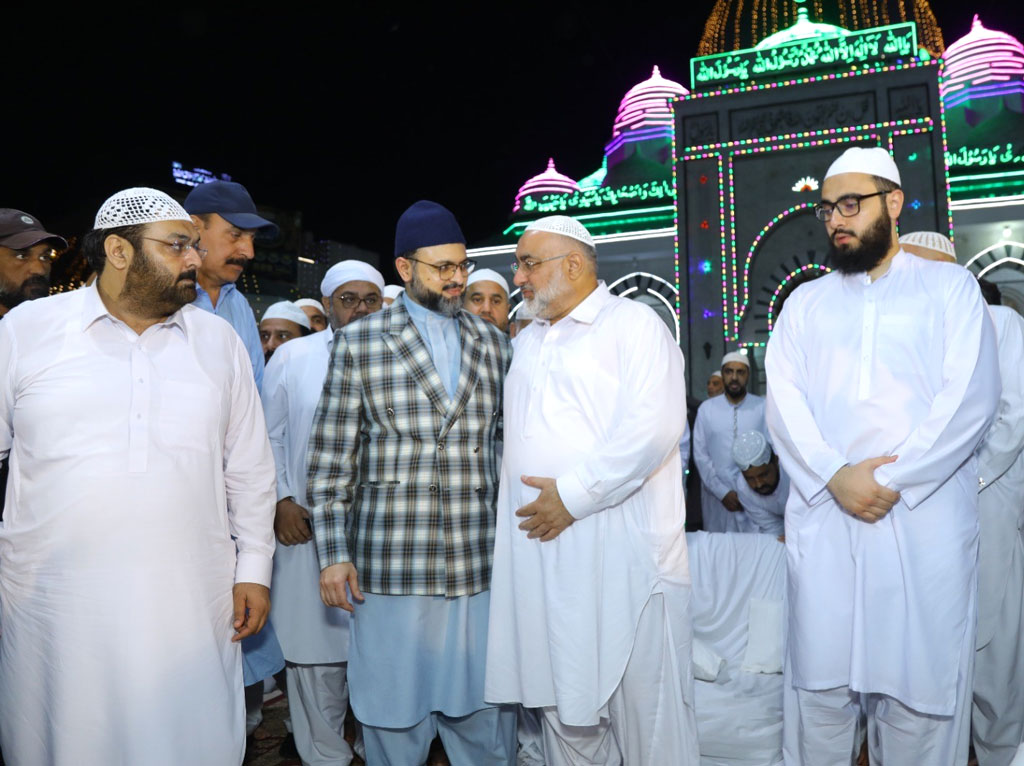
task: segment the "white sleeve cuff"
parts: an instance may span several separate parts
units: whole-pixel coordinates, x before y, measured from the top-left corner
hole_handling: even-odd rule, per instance
[[[556,479],[556,487],[563,504],[571,515],[578,520],[586,517],[600,510],[600,505],[593,500],[575,473],[570,473]]]
[[[235,583],[247,582],[254,583],[270,587],[273,566],[271,557],[260,553],[249,551],[240,551],[237,555]]]

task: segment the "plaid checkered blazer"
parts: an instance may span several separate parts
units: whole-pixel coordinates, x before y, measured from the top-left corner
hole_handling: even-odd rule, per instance
[[[507,335],[469,312],[460,312],[461,364],[456,393],[450,402],[427,348],[405,308],[403,294],[386,310],[366,316],[336,333],[329,370],[317,411],[307,455],[309,501],[321,568],[344,562],[354,562],[363,591],[380,594],[464,596],[489,588],[494,541],[498,470],[495,448],[502,410],[503,383],[512,355]]]

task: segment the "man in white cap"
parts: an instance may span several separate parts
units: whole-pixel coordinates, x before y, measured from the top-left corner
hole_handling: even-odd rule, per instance
[[[465,310],[477,315],[506,332],[509,325],[509,287],[506,279],[499,273],[491,269],[477,269],[468,277],[464,303]]]
[[[382,292],[382,298],[385,306],[390,306],[394,301],[405,289],[403,286],[389,284],[385,286]]]
[[[1006,766],[1012,762],[1024,738],[1024,544],[1021,531],[1024,526],[1024,366],[1024,319],[1014,309],[989,302],[988,310],[995,326],[1002,388],[998,414],[977,453],[979,481],[978,627],[976,645],[972,724],[974,749],[980,766]],[[926,259],[957,263],[954,245],[947,237],[936,232],[912,232],[899,237],[903,249]]]
[[[749,431],[738,436],[733,445],[733,459],[742,474],[736,485],[737,493],[750,523],[750,532],[780,536],[784,534],[784,512],[789,493],[789,479],[779,465],[778,458],[764,434],[759,431]]]
[[[465,282],[474,265],[466,256],[465,238],[452,212],[425,199],[412,205],[400,217],[395,233],[395,264],[407,287],[390,308],[355,321],[338,331],[308,450],[309,478],[307,495],[321,568],[320,589],[324,602],[353,612],[347,673],[353,712],[362,725],[368,764],[423,764],[432,741],[439,732],[452,765],[500,766],[515,758],[515,710],[484,702],[484,665],[498,475],[496,450],[504,380],[511,354],[508,337],[491,324],[461,309]]]
[[[487,664],[486,699],[541,709],[547,766],[570,764],[698,764],[690,663],[689,576],[684,528],[685,508],[678,446],[686,420],[683,356],[664,324],[648,306],[612,295],[598,277],[595,241],[581,223],[567,216],[550,216],[530,223],[516,247],[515,280],[535,321],[517,335],[504,403],[505,443],[499,498]]]
[[[303,310],[290,301],[279,301],[269,306],[264,313],[259,324],[259,333],[266,361],[268,361],[278,347],[287,342],[310,334],[311,328],[309,318]]]
[[[706,387],[708,398],[712,398],[721,394],[724,393],[724,385],[721,370],[715,370],[710,375],[707,382]]]
[[[753,430],[766,431],[764,419],[764,398],[747,392],[750,369],[748,357],[745,353],[729,352],[723,357],[721,367],[724,395],[709,398],[698,409],[693,431],[693,459],[701,478],[701,497],[703,529],[709,532],[741,532],[754,530],[737,495],[736,486],[741,477],[732,455],[733,444],[738,435]]]
[[[319,332],[327,328],[329,324],[328,320],[320,301],[309,298],[304,298],[294,301],[294,304],[303,310],[310,322],[310,328],[312,332]]]
[[[861,718],[866,715],[872,763],[959,764],[967,762],[975,633],[978,523],[976,451],[996,413],[1000,387],[994,332],[976,282],[968,271],[910,256],[898,244],[895,226],[904,202],[897,166],[884,148],[852,148],[836,160],[825,175],[815,212],[829,236],[831,273],[797,288],[787,300],[767,346],[767,419],[774,445],[792,485],[786,515],[789,576],[788,686],[783,740],[787,764],[849,763],[857,749]]]
[[[248,357],[241,341],[228,325],[193,306],[200,255],[197,231],[180,204],[158,190],[139,188],[118,192],[102,205],[81,249],[100,276],[93,286],[22,304],[0,322],[0,358],[6,378],[0,398],[0,453],[11,455],[9,512],[0,531],[0,623],[0,742],[7,762],[19,764],[240,763],[245,741],[239,639],[259,631],[267,617],[273,548],[273,461]]]
[[[344,737],[344,722],[348,704],[346,673],[349,639],[349,615],[345,611],[325,605],[320,598],[318,561],[306,495],[306,453],[315,413],[327,373],[336,330],[361,317],[380,310],[384,279],[377,269],[356,259],[339,262],[327,271],[320,285],[325,307],[331,319],[331,327],[284,345],[274,355],[266,367],[263,391],[263,405],[277,470],[277,502],[275,531],[279,545],[274,560],[272,616],[287,664],[288,700],[295,744],[304,766],[344,766],[352,761],[352,752]]]

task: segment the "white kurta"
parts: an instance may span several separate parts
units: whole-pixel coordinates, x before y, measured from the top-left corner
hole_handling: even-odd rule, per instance
[[[792,483],[785,522],[789,570],[789,649],[795,686],[813,691],[848,685],[855,692],[888,694],[920,713],[949,716],[954,712],[958,670],[964,641],[972,642],[978,532],[976,462],[972,456],[994,416],[1000,391],[994,332],[973,275],[955,264],[935,263],[899,252],[881,278],[833,273],[797,288],[788,300],[767,348],[768,401],[766,415],[776,449]],[[901,493],[901,501],[879,522],[870,525],[842,511],[825,485],[841,466],[883,455],[899,455],[898,461],[875,470],[875,479]]]
[[[0,321],[0,419],[0,454],[10,454],[10,473],[0,545],[0,601],[4,634],[0,638],[0,732],[4,757],[13,764],[239,764],[245,746],[240,644],[233,643],[233,582],[270,583],[273,549],[273,461],[248,356],[238,336],[225,321],[189,305],[139,336],[107,313],[94,287],[25,303]]]
[[[736,487],[736,482],[743,479],[732,455],[733,442],[737,436],[749,431],[767,432],[765,421],[765,403],[763,398],[748,393],[738,405],[732,404],[724,394],[706,400],[698,409],[693,432],[693,460],[701,476],[703,530],[710,532],[742,532],[755,531],[754,525],[748,520],[745,511],[731,512],[722,504],[721,499]]]
[[[652,593],[665,592],[666,612],[685,619],[685,635],[675,633],[677,640],[689,644],[688,605],[689,579],[684,531],[685,511],[678,445],[684,429],[685,407],[682,354],[655,313],[641,304],[611,296],[603,282],[565,318],[554,324],[538,319],[516,336],[512,364],[506,381],[504,411],[505,449],[498,503],[485,690],[485,699],[494,703],[518,702],[528,707],[557,706],[559,719],[571,726],[597,725],[600,710],[620,682],[632,647],[641,613]],[[556,477],[560,497],[577,521],[552,541],[542,543],[520,530],[514,512],[537,497],[538,491],[520,482],[520,475]]]
[[[749,531],[778,536],[784,534],[784,515],[790,488],[789,478],[780,464],[779,469],[779,482],[774,492],[768,495],[763,495],[752,490],[741,474],[736,484],[736,491],[751,527]]]
[[[277,499],[292,497],[299,506],[306,507],[306,454],[314,416],[328,368],[334,335],[332,330],[328,329],[288,342],[277,349],[266,367],[263,386],[263,403],[270,441],[277,469]],[[314,539],[302,544],[290,546],[278,544],[274,560],[274,581],[271,616],[286,660],[301,664],[326,664],[348,661],[350,613],[323,604],[319,589],[320,567]]]
[[[1024,337],[1024,318],[1008,307],[990,305],[989,310],[996,328],[1002,389],[998,415],[978,452],[978,468],[982,486],[978,500],[979,506],[978,631],[976,645],[973,721],[976,753],[981,766],[1009,763],[1024,736],[1024,648],[1021,643],[1021,629],[1024,624],[1024,544],[1021,529],[1024,524]]]

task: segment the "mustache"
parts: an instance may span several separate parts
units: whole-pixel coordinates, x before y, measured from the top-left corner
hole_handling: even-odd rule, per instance
[[[225,259],[225,263],[231,265],[236,265],[244,268],[248,263],[247,259],[242,258],[238,257],[232,257]]]
[[[463,289],[464,286],[457,283],[450,283],[443,286],[441,290],[456,289]]]
[[[195,282],[197,278],[197,271],[194,269],[182,273],[178,276],[177,281],[181,281],[190,280]]]

